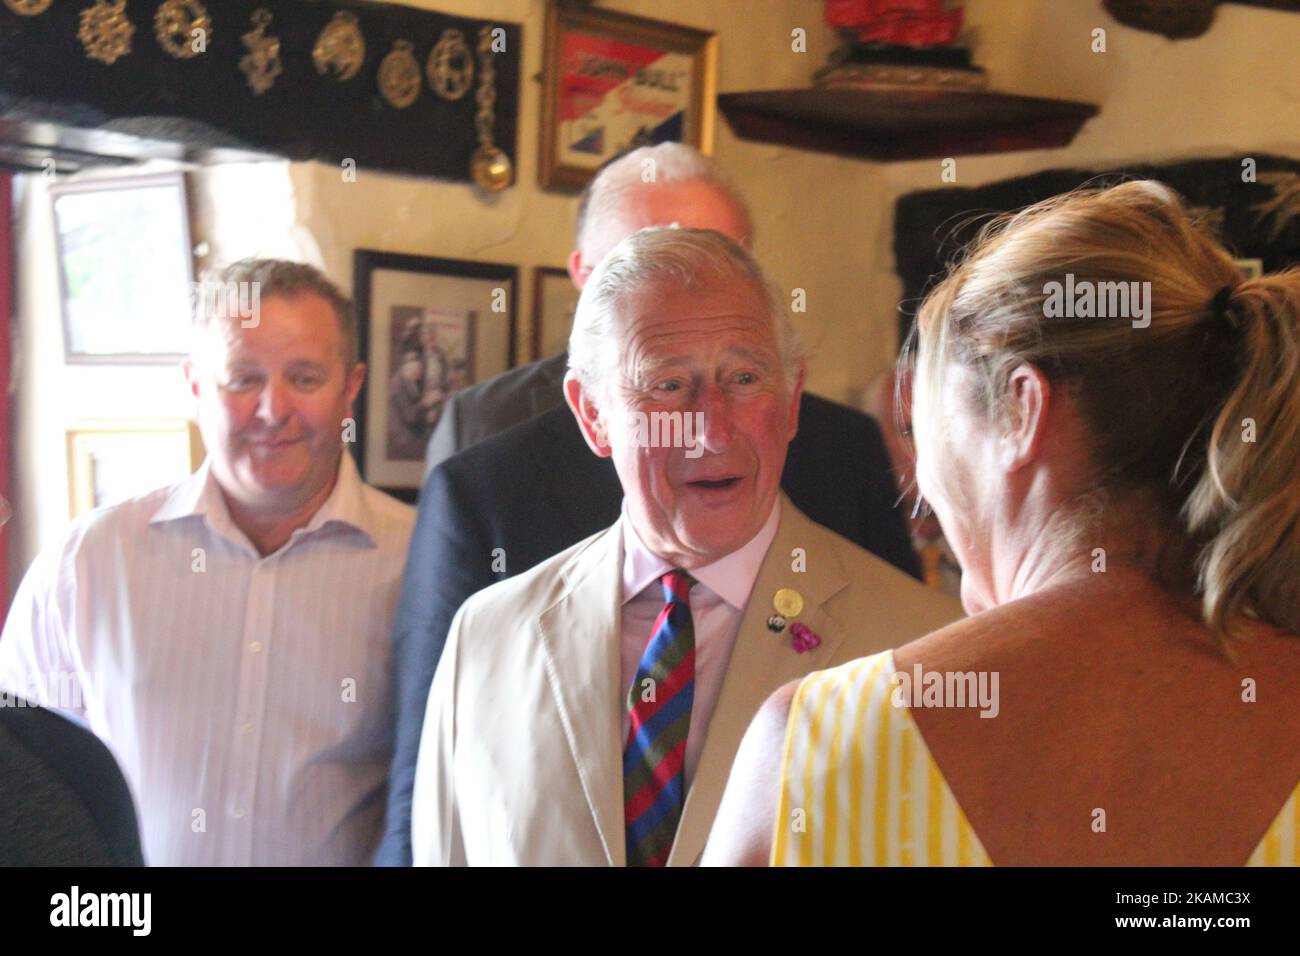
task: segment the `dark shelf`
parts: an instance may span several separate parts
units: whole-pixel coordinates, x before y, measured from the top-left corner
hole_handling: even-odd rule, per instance
[[[743,139],[878,161],[896,161],[1062,147],[1071,142],[1085,121],[1098,113],[1098,107],[1086,103],[985,92],[931,91],[867,91],[840,89],[800,89],[718,95],[718,104],[735,134]]]

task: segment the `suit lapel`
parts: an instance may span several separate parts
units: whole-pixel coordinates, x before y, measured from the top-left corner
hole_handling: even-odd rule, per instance
[[[830,665],[844,636],[843,623],[833,620],[823,609],[824,604],[848,583],[832,549],[809,547],[825,535],[783,496],[779,527],[756,579],[738,631],[701,757],[690,787],[668,865],[689,866],[697,862],[709,834],[734,759],[744,732],[766,698],[783,684]],[[773,633],[766,624],[775,611],[772,600],[780,588],[791,588],[803,596],[804,608],[780,633]],[[821,638],[820,646],[800,654],[793,649],[790,623],[797,619]],[[815,554],[803,572],[792,571],[792,551],[798,547]]]
[[[609,864],[622,867],[626,860],[622,789],[620,615],[621,597],[621,522],[600,535],[586,548],[576,554],[564,570],[565,589],[558,601],[540,614],[537,625],[545,660],[545,677],[559,707],[566,742],[574,761]]]

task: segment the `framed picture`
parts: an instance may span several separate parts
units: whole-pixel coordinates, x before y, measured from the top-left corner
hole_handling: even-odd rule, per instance
[[[1237,259],[1233,261],[1240,273],[1243,280],[1255,278],[1264,275],[1263,262],[1261,258],[1246,258],[1244,259]]]
[[[515,364],[517,268],[507,265],[359,250],[354,253],[354,285],[361,356],[367,367],[367,382],[357,401],[356,456],[365,480],[407,500],[413,500],[423,480],[427,443],[446,402],[455,391],[505,371]]]
[[[70,517],[74,518],[87,511],[122,501],[184,479],[202,464],[206,452],[194,421],[180,420],[137,420],[91,421],[77,424],[66,431]]]
[[[539,181],[542,186],[581,190],[605,161],[632,147],[669,141],[686,143],[711,154],[715,114],[717,39],[712,33],[599,9],[564,7],[552,0],[547,5],[544,50]]]
[[[172,363],[180,360],[188,350],[193,269],[186,188],[183,173],[110,180],[96,180],[51,187],[61,290],[65,359],[70,363]]]
[[[550,267],[536,267],[533,273],[533,299],[531,356],[533,360],[550,357],[566,350],[580,293],[565,269]]]

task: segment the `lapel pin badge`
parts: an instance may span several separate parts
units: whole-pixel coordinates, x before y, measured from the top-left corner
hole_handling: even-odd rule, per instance
[[[804,609],[804,600],[799,592],[790,588],[780,588],[773,597],[773,604],[776,611],[768,620],[768,626],[771,631],[779,633],[785,629],[788,620],[797,617]],[[792,646],[797,653],[803,653],[819,646],[821,642],[820,637],[803,623],[795,621],[790,623]]]
[[[793,622],[791,626],[792,646],[797,653],[803,653],[820,646],[821,640],[817,634],[801,622]]]
[[[796,590],[788,588],[781,588],[775,594],[773,602],[777,614],[786,618],[797,617],[801,612],[804,605],[802,596]]]

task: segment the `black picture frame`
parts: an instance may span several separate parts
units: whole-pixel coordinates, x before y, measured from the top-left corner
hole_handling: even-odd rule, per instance
[[[422,483],[428,437],[447,398],[456,391],[515,367],[517,352],[517,302],[520,270],[514,265],[358,249],[354,251],[354,297],[360,360],[367,365],[366,381],[355,404],[356,430],[351,446],[364,480],[405,501],[415,501]]]

